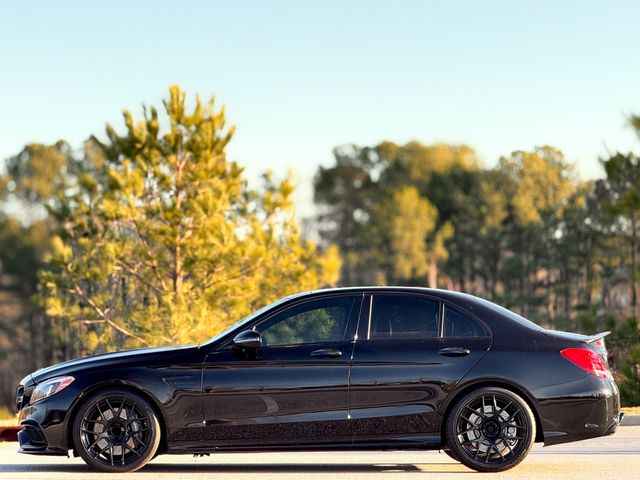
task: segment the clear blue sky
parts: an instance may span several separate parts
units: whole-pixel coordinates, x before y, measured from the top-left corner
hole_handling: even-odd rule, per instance
[[[142,103],[159,103],[171,83],[177,83],[190,92],[213,93],[227,106],[228,119],[239,128],[229,154],[248,168],[250,176],[269,167],[282,176],[291,167],[299,182],[300,214],[310,213],[311,177],[319,164],[331,164],[331,148],[342,143],[373,144],[382,141],[463,142],[475,147],[486,166],[494,165],[499,155],[547,143],[561,148],[587,178],[601,175],[598,158],[610,150],[640,150],[640,142],[626,125],[625,115],[640,111],[640,2],[566,1],[323,1],[313,3],[297,1],[153,2],[12,2],[3,4],[0,19],[0,159],[15,153],[28,141],[51,142],[63,137],[76,146],[91,133],[101,133],[107,120],[120,126],[120,111],[127,106],[137,113]]]

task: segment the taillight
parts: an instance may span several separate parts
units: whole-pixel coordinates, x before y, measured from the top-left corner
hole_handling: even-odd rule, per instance
[[[590,349],[584,348],[568,348],[561,351],[561,355],[589,373],[590,373],[599,377],[613,380],[613,377],[605,360],[597,353]]]

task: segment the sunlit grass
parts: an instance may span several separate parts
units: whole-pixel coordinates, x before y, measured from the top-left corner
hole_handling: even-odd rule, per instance
[[[16,421],[17,424],[17,418],[15,414],[7,407],[0,407],[0,422],[5,423],[12,421]]]

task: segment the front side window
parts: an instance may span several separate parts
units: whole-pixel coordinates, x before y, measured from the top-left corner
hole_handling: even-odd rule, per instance
[[[445,337],[475,337],[486,336],[484,330],[469,316],[447,305],[445,307],[445,317],[443,333]]]
[[[438,313],[439,309],[439,302],[428,299],[409,295],[374,295],[371,316],[369,338],[373,339],[422,337],[431,338],[438,337],[439,325]]]
[[[346,338],[351,312],[356,297],[350,296],[315,300],[302,303],[285,310],[268,319],[255,328],[262,334],[263,343],[268,346],[287,345],[341,341]]]

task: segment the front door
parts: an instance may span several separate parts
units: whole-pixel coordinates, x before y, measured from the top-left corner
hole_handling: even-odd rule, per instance
[[[366,297],[351,369],[350,412],[352,418],[355,443],[373,444],[394,441],[402,443],[438,444],[440,440],[437,419],[439,409],[447,395],[455,385],[487,351],[491,342],[488,332],[473,319],[451,306],[446,306],[437,299],[421,294],[403,293],[376,293]]]
[[[241,350],[231,345],[224,345],[207,355],[203,375],[203,406],[205,426],[204,442],[211,447],[273,446],[295,444],[321,444],[331,441],[350,443],[352,432],[348,417],[348,394],[349,366],[363,294],[328,294],[324,296],[299,301],[266,313],[249,327],[261,333],[262,346],[255,350]]]

